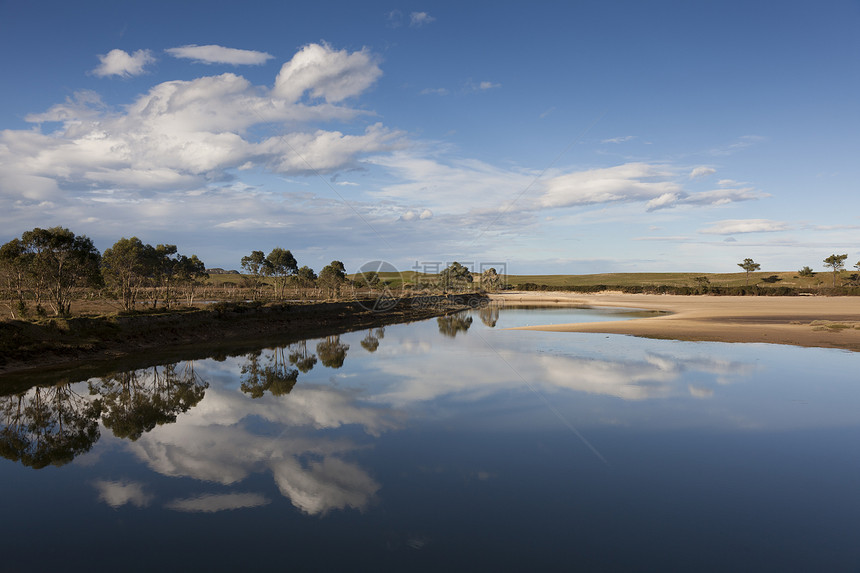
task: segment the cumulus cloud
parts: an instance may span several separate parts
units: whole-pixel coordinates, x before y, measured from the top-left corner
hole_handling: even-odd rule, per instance
[[[420,27],[433,22],[437,19],[426,12],[412,12],[410,15],[410,27]]]
[[[82,92],[42,113],[28,115],[26,120],[40,126],[31,130],[5,130],[0,133],[0,183],[7,193],[14,191],[29,201],[61,200],[62,189],[92,194],[105,190],[192,190],[231,178],[227,170],[263,166],[282,173],[307,173],[328,172],[353,165],[359,157],[391,148],[400,134],[375,124],[356,134],[321,129],[301,130],[301,123],[351,120],[364,112],[330,103],[361,92],[381,72],[367,52],[336,52],[327,46],[310,45],[285,65],[293,86],[286,99],[279,96],[278,86],[270,92],[233,73],[159,83],[120,110],[109,109],[93,92]],[[247,134],[252,126],[286,122],[294,126],[292,132],[256,141]],[[295,101],[305,90],[328,101],[311,105]],[[61,123],[61,129],[45,134],[40,128],[45,123]]]
[[[746,233],[769,232],[775,232],[788,230],[790,228],[788,224],[784,222],[775,221],[764,219],[744,219],[740,220],[728,220],[716,221],[709,226],[698,231],[704,234],[729,235]]]
[[[196,62],[209,64],[220,63],[236,65],[260,65],[274,57],[268,53],[256,51],[223,47],[218,45],[205,45],[201,46],[192,44],[164,50],[170,55],[177,58],[191,59]]]
[[[367,49],[351,53],[345,50],[336,51],[327,44],[309,44],[303,48],[288,62],[283,65],[275,81],[273,93],[291,103],[298,101],[308,91],[311,97],[323,99],[332,104],[362,93],[374,83],[383,74],[375,59]]]
[[[716,173],[716,170],[712,168],[704,166],[700,166],[693,169],[690,173],[689,178],[691,179],[695,179],[707,176]]]
[[[153,63],[155,59],[149,50],[138,50],[131,54],[119,49],[114,49],[104,55],[99,55],[100,65],[91,72],[98,77],[114,76],[129,77],[142,74],[146,65]]]

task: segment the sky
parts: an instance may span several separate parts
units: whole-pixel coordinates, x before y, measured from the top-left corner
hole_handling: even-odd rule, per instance
[[[282,246],[316,271],[335,259],[354,272],[370,261],[387,261],[402,270],[433,270],[456,260],[480,270],[491,265],[512,274],[581,274],[611,272],[734,272],[745,258],[753,258],[765,271],[822,270],[827,255],[848,253],[850,266],[860,258],[860,1],[782,2],[701,1],[439,2],[80,1],[0,0],[0,243],[33,228],[61,226],[91,238],[102,252],[120,238],[135,236],[150,244],[177,244],[180,254],[196,254],[211,268],[239,269],[242,256]]]

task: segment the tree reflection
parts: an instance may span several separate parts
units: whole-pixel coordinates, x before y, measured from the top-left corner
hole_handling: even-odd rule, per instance
[[[290,348],[289,360],[291,364],[295,365],[297,369],[303,373],[309,372],[315,365],[317,361],[317,356],[307,350],[307,340],[292,344]]]
[[[363,348],[369,352],[374,353],[378,348],[380,339],[384,338],[384,328],[379,328],[375,330],[368,330],[366,336],[362,339],[360,343]]]
[[[339,335],[327,336],[325,340],[317,344],[317,353],[322,364],[327,367],[337,369],[342,367],[344,362],[349,345],[340,342]]]
[[[489,328],[494,328],[499,318],[500,312],[500,308],[497,306],[485,306],[480,308],[479,315],[482,322]]]
[[[437,320],[439,332],[445,336],[454,338],[458,332],[467,332],[473,321],[472,317],[461,314],[439,317]]]
[[[175,363],[159,367],[113,374],[102,378],[97,383],[89,382],[90,393],[100,397],[103,412],[102,423],[113,432],[116,437],[135,440],[158,425],[174,422],[178,414],[186,412],[202,400],[208,384],[195,374],[192,363],[187,363],[181,371]]]
[[[50,464],[60,466],[70,462],[79,454],[89,451],[100,435],[98,425],[99,405],[76,393],[69,384],[46,388],[37,387],[23,393],[0,398],[0,410],[3,426],[0,432],[0,455],[29,467],[40,469]]]
[[[299,372],[296,368],[290,368],[284,354],[284,348],[277,348],[270,354],[262,355],[261,350],[246,355],[247,361],[241,368],[240,385],[241,390],[255,399],[263,396],[266,391],[275,396],[279,396],[287,394],[292,390],[296,383]],[[308,368],[312,367],[312,362]]]

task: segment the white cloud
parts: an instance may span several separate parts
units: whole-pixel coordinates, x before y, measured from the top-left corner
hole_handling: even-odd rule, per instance
[[[100,480],[93,483],[99,494],[99,499],[114,508],[129,504],[139,507],[145,507],[152,501],[153,496],[145,492],[142,484],[136,482],[116,481],[108,481]]]
[[[716,173],[716,170],[712,168],[704,166],[700,166],[693,169],[690,173],[689,178],[694,179],[707,176]]]
[[[626,135],[628,136],[624,136],[607,139],[602,140],[601,143],[614,143],[614,144],[626,142],[634,139],[636,137],[631,135]]]
[[[146,65],[153,63],[155,59],[149,50],[138,50],[131,54],[119,49],[114,49],[107,54],[98,56],[101,63],[91,72],[97,76],[102,77],[114,75],[124,77],[136,76],[142,74]]]
[[[641,163],[629,163],[613,167],[575,172],[557,176],[546,182],[544,192],[539,200],[540,205],[545,208],[636,201],[649,201],[656,200],[665,204],[668,198],[676,196],[682,191],[680,185],[671,180],[673,173],[664,166]]]
[[[410,27],[419,27],[433,22],[437,19],[425,12],[412,12],[410,15]]]
[[[501,87],[501,84],[488,81],[483,81],[478,84],[478,88],[481,90],[485,90],[497,88]]]
[[[227,494],[206,494],[191,498],[173,500],[165,505],[166,508],[177,511],[185,512],[214,513],[220,511],[260,507],[269,504],[270,500],[263,495],[252,493],[229,493]]]
[[[420,213],[419,218],[422,220],[430,219],[434,216],[432,211],[428,209],[425,209]]]
[[[700,230],[699,232],[705,234],[727,235],[747,233],[768,232],[776,232],[788,230],[790,228],[787,223],[763,219],[741,219],[739,220],[725,220],[713,222],[710,226]]]
[[[357,96],[371,86],[383,74],[375,59],[367,49],[351,53],[344,50],[336,51],[327,44],[309,44],[303,48],[288,62],[283,65],[275,81],[273,93],[291,103],[297,102],[307,91],[314,98],[321,98],[330,103],[336,103],[350,97]]]
[[[205,45],[201,46],[192,44],[164,50],[170,55],[177,58],[191,59],[197,62],[210,64],[219,63],[238,65],[260,65],[274,57],[268,53],[241,49],[229,48],[217,45]]]

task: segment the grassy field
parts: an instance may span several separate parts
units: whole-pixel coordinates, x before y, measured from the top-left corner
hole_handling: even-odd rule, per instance
[[[707,277],[711,286],[743,286],[747,284],[747,275],[743,272],[736,273],[611,273],[580,275],[508,275],[508,283],[512,285],[531,283],[552,286],[588,286],[597,285],[620,286],[697,286],[696,277]],[[749,274],[749,285],[766,284],[802,288],[814,288],[820,286],[830,286],[832,282],[832,273],[817,273],[812,277],[799,277],[796,271],[790,272],[755,272]],[[770,283],[766,280],[775,275],[780,280]],[[843,279],[849,273],[842,273]]]
[[[729,273],[611,273],[572,275],[507,275],[507,284],[514,286],[526,283],[553,286],[592,286],[596,285],[619,286],[697,286],[696,277],[707,277],[710,285],[725,287],[745,286],[748,280],[750,285],[784,286],[798,288],[808,288],[827,287],[833,285],[833,276],[831,272],[817,272],[811,277],[800,277],[795,270],[786,272],[751,272],[748,278],[745,272]],[[427,275],[411,271],[405,271],[401,273],[379,273],[380,279],[389,283],[390,288],[396,289],[405,284],[411,285],[436,282],[436,275]],[[241,286],[243,282],[243,275],[231,274],[211,275],[207,283],[217,287],[234,285]],[[837,284],[844,282],[852,272],[843,271],[837,279]],[[480,276],[475,274],[475,285],[479,284]],[[349,279],[353,280],[361,275],[348,275]],[[773,282],[768,280],[775,275],[779,280]],[[272,279],[262,279],[267,283],[271,283]]]

